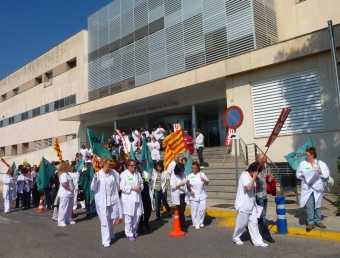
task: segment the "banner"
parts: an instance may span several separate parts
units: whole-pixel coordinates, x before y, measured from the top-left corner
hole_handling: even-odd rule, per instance
[[[282,111],[274,128],[270,136],[266,145],[264,146],[269,148],[273,142],[274,142],[282,128],[291,110],[292,109],[286,108],[282,108]]]
[[[178,154],[183,152],[186,151],[184,140],[181,128],[180,129],[164,138],[163,142],[163,146],[166,150],[164,160],[164,168],[167,169],[169,164],[173,159],[174,158],[174,154]]]
[[[232,146],[233,140],[230,138],[231,134],[235,133],[235,129],[228,129],[226,140],[225,145],[228,146]]]
[[[104,144],[102,144],[102,139],[97,136],[93,131],[87,128],[86,128],[88,136],[89,141],[93,152],[95,154],[99,157],[103,159],[111,159],[112,157],[111,153],[108,150]]]

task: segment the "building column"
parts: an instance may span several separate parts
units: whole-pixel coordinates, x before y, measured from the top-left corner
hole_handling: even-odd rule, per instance
[[[192,107],[192,136],[195,141],[196,139],[196,135],[197,119],[196,109],[195,105],[192,105],[191,109]]]
[[[117,121],[115,119],[113,123],[115,123],[113,125],[115,131],[117,128]]]

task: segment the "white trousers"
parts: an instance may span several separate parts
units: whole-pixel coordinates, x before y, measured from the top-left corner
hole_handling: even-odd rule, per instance
[[[194,227],[199,226],[204,223],[205,216],[206,212],[206,199],[198,201],[190,201],[192,223]]]
[[[74,210],[77,209],[77,198],[79,191],[79,189],[75,189],[74,192],[73,207]]]
[[[129,237],[133,236],[136,233],[138,225],[140,219],[140,215],[136,215],[132,216],[125,214],[124,214],[125,232],[126,236]]]
[[[106,226],[103,226],[104,223],[100,222],[101,228],[102,245],[109,244],[110,244],[112,238],[113,240],[115,236],[114,233],[114,226],[116,219],[111,219],[111,215],[113,211],[113,207],[115,206],[107,206],[106,209]],[[103,216],[100,216],[100,218],[103,218]]]
[[[67,224],[71,221],[72,215],[73,197],[73,196],[71,197],[60,197],[59,209],[58,214],[58,225],[61,224],[65,223]]]
[[[12,193],[9,193],[7,198],[4,198],[4,212],[7,213],[12,211],[12,207],[13,195]]]
[[[246,213],[242,212],[238,212],[238,214],[236,220],[236,224],[233,235],[233,241],[235,242],[240,241],[241,236],[244,231],[245,226],[248,224],[248,228],[250,235],[252,243],[256,246],[262,244],[263,242],[262,238],[259,232],[258,226],[258,222],[255,205],[251,213],[251,214]]]

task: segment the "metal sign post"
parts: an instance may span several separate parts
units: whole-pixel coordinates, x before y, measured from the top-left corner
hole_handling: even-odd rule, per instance
[[[236,190],[237,190],[239,178],[238,175],[238,149],[238,142],[239,136],[236,132],[236,129],[240,127],[243,122],[243,111],[237,106],[230,106],[224,113],[224,118],[223,116],[224,124],[230,129],[235,129],[235,133],[234,133],[230,135],[230,139],[235,140],[235,162],[236,186]]]

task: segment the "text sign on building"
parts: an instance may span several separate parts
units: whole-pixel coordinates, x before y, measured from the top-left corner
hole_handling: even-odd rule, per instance
[[[226,140],[225,145],[228,146],[232,146],[233,138],[232,140],[231,135],[235,133],[235,130],[233,129],[228,129]]]
[[[225,112],[223,117],[224,123],[229,129],[236,129],[240,127],[243,121],[243,111],[237,106],[232,106],[228,108],[227,108]]]

